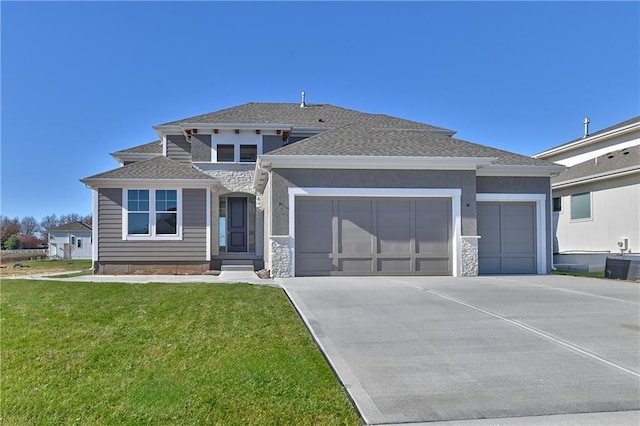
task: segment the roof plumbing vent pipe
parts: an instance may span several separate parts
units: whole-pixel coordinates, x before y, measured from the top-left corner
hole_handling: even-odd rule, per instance
[[[300,106],[301,108],[305,108],[306,106],[305,97],[305,93],[306,92],[302,91],[301,96],[301,101]]]
[[[587,117],[585,117],[583,122],[584,124],[584,133],[583,138],[587,138],[589,135],[589,127],[590,119]]]

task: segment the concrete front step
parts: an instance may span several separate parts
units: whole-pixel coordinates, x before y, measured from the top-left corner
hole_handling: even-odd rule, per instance
[[[254,273],[255,269],[252,263],[250,264],[227,264],[226,262],[221,265],[221,271],[235,271],[233,272],[242,271],[250,271]]]

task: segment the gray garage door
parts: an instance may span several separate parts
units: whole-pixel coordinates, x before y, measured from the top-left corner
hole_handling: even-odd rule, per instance
[[[523,273],[528,274],[537,272],[536,243],[536,214],[535,203],[514,203],[480,202],[478,206],[478,233],[481,237],[479,241],[479,274],[508,274]]]
[[[326,275],[451,275],[452,268],[451,255],[451,203],[449,198],[359,198],[297,197],[295,209],[295,270],[297,276]]]

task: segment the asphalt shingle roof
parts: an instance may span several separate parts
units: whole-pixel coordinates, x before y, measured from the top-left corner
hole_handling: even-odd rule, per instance
[[[554,165],[553,163],[473,143],[424,130],[409,128],[385,127],[384,119],[381,126],[368,127],[370,125],[351,125],[322,133],[272,151],[268,155],[308,155],[363,156],[396,156],[419,157],[498,157],[494,164],[507,165],[537,165],[541,166]]]
[[[83,179],[82,181],[89,181],[95,179],[153,179],[160,180],[165,179],[170,180],[174,179],[197,180],[215,180],[210,176],[196,169],[190,164],[182,163],[163,156],[159,156],[154,158],[138,162],[121,167]]]
[[[155,141],[151,142],[126,149],[114,152],[113,154],[129,153],[155,154],[162,154],[162,143],[159,139]]]
[[[623,169],[627,169],[633,167],[640,169],[640,145],[631,147],[609,153],[573,166],[556,176],[552,178],[552,184],[565,182],[596,175],[604,174]]]
[[[588,137],[593,137],[610,131],[630,125],[636,123],[640,123],[640,116],[637,116],[630,119],[621,122],[600,130],[594,133],[590,133]],[[546,151],[550,151],[559,148],[563,147],[563,146],[572,144],[583,139],[583,137],[580,137],[565,143],[556,146],[546,150]]]
[[[76,222],[72,222],[58,226],[47,231],[50,232],[56,232],[60,231],[64,232],[83,231],[91,231],[92,227],[89,225],[79,221],[74,221]]]
[[[390,126],[394,121],[396,126],[411,127],[453,132],[446,129],[426,124],[414,122],[379,114],[371,114],[343,108],[327,104],[308,104],[303,109],[299,104],[291,103],[261,103],[253,102],[205,114],[166,123],[162,125],[204,124],[225,123],[245,123],[268,124],[272,123],[287,124],[300,128],[322,128],[331,129],[344,126],[349,124],[366,122],[380,118],[386,118]]]

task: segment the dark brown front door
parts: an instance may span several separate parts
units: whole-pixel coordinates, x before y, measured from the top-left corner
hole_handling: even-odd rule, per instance
[[[229,197],[227,203],[228,213],[227,211],[228,221],[227,227],[228,233],[228,252],[247,252],[247,199],[242,197]]]

